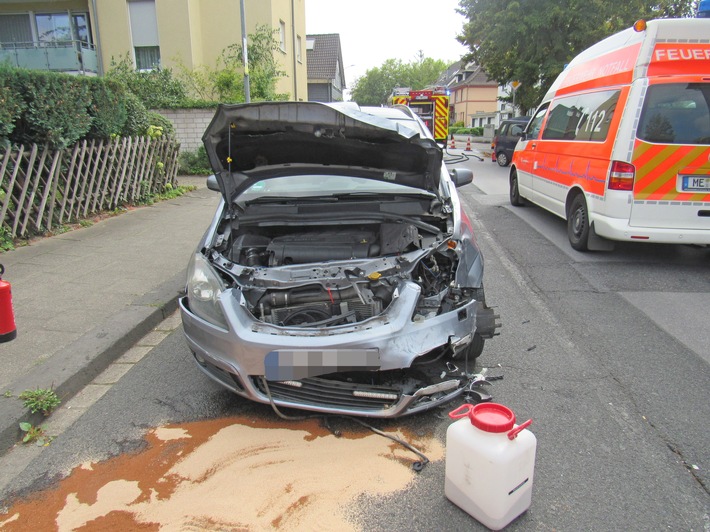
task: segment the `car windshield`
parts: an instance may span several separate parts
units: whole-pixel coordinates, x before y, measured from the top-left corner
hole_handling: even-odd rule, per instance
[[[400,118],[391,118],[392,121],[402,125],[418,133],[422,136],[426,136],[420,125],[416,120],[404,117]]]
[[[272,178],[258,181],[245,190],[238,198],[238,202],[247,202],[262,198],[294,198],[335,196],[347,194],[413,194],[429,196],[432,195],[420,189],[383,181],[358,177],[342,175],[300,175]]]

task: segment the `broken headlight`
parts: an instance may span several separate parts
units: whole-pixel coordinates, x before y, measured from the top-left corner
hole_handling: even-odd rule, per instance
[[[227,329],[227,322],[219,304],[219,298],[226,288],[221,279],[203,255],[195,253],[188,266],[187,285],[187,296],[190,308],[196,315],[212,324]]]

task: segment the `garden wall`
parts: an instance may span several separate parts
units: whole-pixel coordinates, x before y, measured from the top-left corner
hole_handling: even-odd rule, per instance
[[[202,137],[207,127],[211,121],[215,113],[216,109],[163,109],[156,111],[171,121],[175,128],[175,136],[181,146],[181,151],[193,151],[204,144],[202,142]]]

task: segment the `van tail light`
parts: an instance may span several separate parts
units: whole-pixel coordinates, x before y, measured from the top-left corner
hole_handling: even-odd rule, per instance
[[[632,191],[635,177],[635,167],[631,164],[619,161],[612,161],[612,163],[609,175],[608,189],[613,190],[628,191]]]

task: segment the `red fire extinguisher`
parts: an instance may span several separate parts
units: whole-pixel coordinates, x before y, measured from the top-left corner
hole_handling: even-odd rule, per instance
[[[0,343],[7,342],[15,339],[17,334],[13,310],[12,301],[11,286],[9,282],[2,280],[2,276],[4,272],[4,266],[0,263]]]

